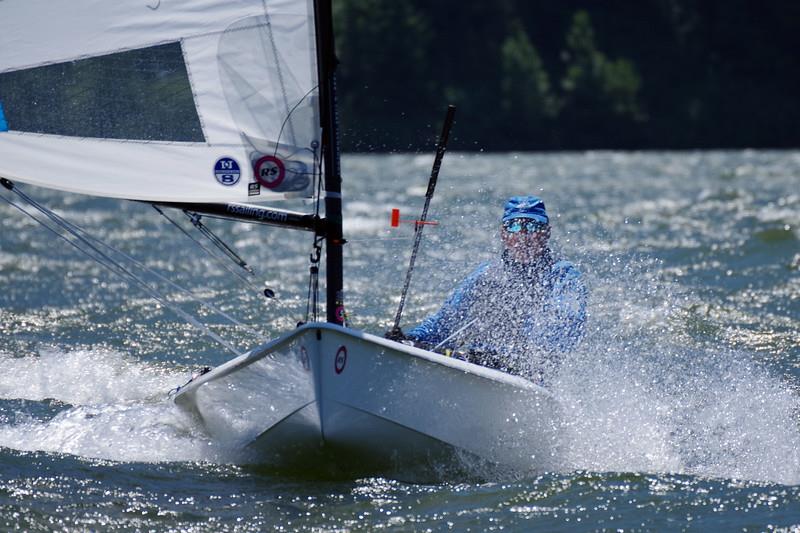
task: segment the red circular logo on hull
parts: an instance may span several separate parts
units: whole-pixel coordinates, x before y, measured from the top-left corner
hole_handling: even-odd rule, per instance
[[[337,351],[335,358],[334,364],[336,374],[341,374],[345,367],[347,359],[347,350],[345,346],[341,346]]]

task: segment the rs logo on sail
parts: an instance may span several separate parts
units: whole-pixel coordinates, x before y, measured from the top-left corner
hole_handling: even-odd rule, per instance
[[[284,162],[277,157],[270,155],[266,155],[257,160],[254,166],[255,176],[257,181],[269,189],[275,189],[283,182],[286,174],[286,170]]]

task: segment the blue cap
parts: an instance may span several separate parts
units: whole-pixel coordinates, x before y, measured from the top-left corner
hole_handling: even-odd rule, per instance
[[[502,221],[505,222],[512,219],[519,218],[533,219],[544,224],[549,224],[549,218],[546,212],[544,203],[538,196],[515,196],[508,199],[505,205]]]

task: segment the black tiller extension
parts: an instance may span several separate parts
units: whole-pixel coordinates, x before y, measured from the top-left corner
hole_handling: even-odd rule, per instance
[[[399,336],[401,331],[399,325],[404,307],[417,254],[426,220],[429,207],[435,189],[442,160],[445,153],[450,131],[454,118],[455,110],[455,106],[449,104],[439,140],[437,144],[436,154],[429,180],[424,207],[420,218],[415,224],[415,239],[409,265],[401,295],[399,306],[395,318],[394,324],[389,334]]]

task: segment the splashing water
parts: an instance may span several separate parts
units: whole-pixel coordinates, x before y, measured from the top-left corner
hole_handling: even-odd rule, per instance
[[[579,350],[566,359],[551,387],[563,403],[564,417],[561,452],[562,470],[663,472],[797,484],[800,480],[800,430],[796,413],[800,412],[800,398],[784,378],[753,359],[750,352],[735,350],[723,342],[724,331],[705,328],[700,336],[687,310],[696,298],[656,279],[649,271],[654,266],[643,260],[622,261],[612,255],[602,264],[595,263],[592,278],[591,327]]]
[[[212,461],[223,462],[235,459],[235,454],[210,440],[191,416],[177,408],[167,396],[168,390],[190,378],[187,373],[167,369],[164,365],[144,363],[115,352],[96,350],[79,350],[68,353],[49,347],[34,356],[20,357],[0,354],[5,371],[0,377],[0,398],[11,399],[0,401],[0,446],[21,450],[65,453],[94,458],[122,461]],[[39,404],[40,417],[31,413],[31,404]]]
[[[554,473],[511,472],[512,481],[476,466],[479,482],[412,485],[380,478],[332,483],[314,478],[288,482],[261,468],[225,464],[241,458],[207,436],[197,423],[165,398],[166,391],[188,380],[190,368],[220,364],[228,357],[180,322],[82,259],[51,243],[41,231],[0,204],[4,227],[0,243],[0,529],[210,530],[436,528],[529,530],[614,529],[789,529],[800,522],[799,402],[800,198],[797,193],[798,152],[712,152],[708,153],[448,154],[430,216],[441,224],[428,230],[418,258],[404,330],[436,311],[453,288],[480,263],[496,256],[498,216],[506,196],[540,193],[552,215],[554,237],[585,276],[590,293],[588,331],[578,350],[566,357],[549,386],[561,400],[564,417]],[[244,225],[214,227],[269,279],[280,280],[280,305],[239,295],[229,275],[189,249],[183,236],[163,227],[148,207],[42,191],[38,196],[76,222],[147,263],[166,267],[172,278],[207,295],[274,337],[304,317],[311,239]],[[394,313],[413,238],[412,227],[388,230],[389,206],[414,214],[420,207],[431,156],[346,156],[347,305],[354,327],[381,333]],[[250,342],[230,331],[233,341]],[[82,457],[110,458],[114,464]]]
[[[33,400],[55,399],[64,403],[77,404],[118,402],[144,400],[163,394],[181,380],[186,381],[186,374],[159,364],[147,364],[116,351],[88,350],[78,350],[66,352],[53,348],[43,348],[35,356],[15,357],[8,354],[0,354],[5,372],[0,378],[0,397]]]

